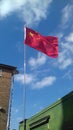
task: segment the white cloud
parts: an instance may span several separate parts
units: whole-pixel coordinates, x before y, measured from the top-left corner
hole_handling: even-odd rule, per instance
[[[31,88],[34,89],[39,89],[52,85],[56,79],[56,77],[52,76],[42,78],[39,82],[39,77],[38,79],[34,73],[34,75],[28,74],[26,74],[26,83],[29,84],[31,83]],[[15,81],[20,82],[18,83],[24,84],[24,74],[20,74],[16,76],[15,77]]]
[[[72,64],[72,59],[68,58],[68,60],[65,56],[63,60],[62,58],[62,56],[59,60],[59,68],[61,69],[65,69],[70,65]],[[63,61],[60,60],[61,58],[62,60]]]
[[[32,77],[34,76],[30,74],[26,74],[24,79],[24,74],[19,74],[15,76],[15,81],[22,83],[20,84],[24,84],[24,82],[25,80],[27,84],[31,83],[34,79],[36,77]]]
[[[62,47],[63,45],[63,50],[64,48],[67,52],[65,53],[68,54],[72,59],[71,54],[72,53],[73,55],[73,43],[68,42],[65,44],[63,43]]]
[[[73,5],[72,4],[68,4],[63,8],[62,13],[62,25],[61,26],[65,28],[66,27],[70,24],[67,23],[70,23],[72,19],[72,18]]]
[[[42,81],[38,81],[34,84],[35,85],[31,87],[34,89],[40,89],[46,87],[47,87],[53,84],[56,79],[56,77],[52,76],[48,76],[50,77],[46,77],[41,80]]]
[[[63,42],[60,41],[60,45],[59,48],[60,46],[59,50],[59,54],[58,59],[54,64],[54,66],[56,66],[60,69],[66,69],[73,64],[73,48],[72,37],[72,33],[70,33],[70,34],[62,39]],[[71,40],[70,38],[71,36]]]
[[[73,70],[69,70],[63,75],[63,79],[64,78],[71,80],[73,79]]]
[[[60,69],[65,69],[70,65],[72,64],[72,57],[71,59],[70,55],[68,55],[69,52],[67,48],[63,48],[64,50],[63,51],[59,53],[58,64]]]
[[[59,62],[61,63],[61,68],[64,69],[73,64],[73,57],[72,59],[73,51],[73,44],[71,43],[67,43],[69,42],[65,43],[66,44],[63,43],[62,47],[63,45],[63,53],[62,51],[60,56],[63,56],[61,57],[62,61],[63,62]]]
[[[9,16],[7,15],[11,15],[11,14],[16,12],[19,16],[23,18],[24,21],[27,25],[32,23],[40,21],[42,18],[46,18],[47,14],[47,9],[50,5],[53,0],[45,0],[47,1],[43,0],[38,1],[40,0],[32,0],[34,1],[28,0],[1,0],[0,3],[0,18],[3,18]]]
[[[63,31],[63,33],[62,32],[58,34],[63,34],[63,35],[59,35],[59,44],[60,42],[59,47],[59,52],[58,63],[57,61],[55,65],[58,67],[60,68],[58,69],[66,69],[72,65],[73,63],[72,56],[73,58],[73,43],[72,45],[73,41],[73,32],[70,32],[66,37],[66,33],[68,32],[64,32],[64,30]],[[69,29],[71,30],[72,30],[73,18],[72,16],[73,4],[68,3],[62,10],[61,12],[62,14],[61,20],[60,27],[63,29],[68,29],[68,27],[71,27]]]
[[[58,32],[60,33],[56,34],[59,39],[59,40],[63,37],[63,33],[62,32]]]
[[[69,35],[70,36],[68,36],[64,39],[68,42],[73,42],[73,33],[72,31]]]
[[[32,56],[29,60],[29,64],[32,68],[33,69],[37,67],[38,68],[40,66],[45,64],[47,59],[47,58],[44,54],[38,53],[38,54],[37,58],[32,58]]]
[[[53,63],[54,68],[55,67],[58,67],[60,69],[66,69],[71,66],[73,65],[73,32],[71,32],[73,31],[69,32],[66,36],[64,32],[63,33],[61,32],[60,31],[58,35],[59,39],[59,55],[57,60],[55,60],[57,61]]]

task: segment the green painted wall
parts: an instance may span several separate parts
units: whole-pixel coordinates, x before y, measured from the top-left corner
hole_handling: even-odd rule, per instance
[[[73,92],[70,93],[61,99],[57,101],[57,102],[50,106],[45,109],[37,114],[30,118],[26,121],[26,130],[73,130]],[[23,127],[22,122],[20,125],[20,130],[24,130]],[[50,116],[50,120],[49,118],[48,122],[46,122],[47,118],[46,117],[49,116]],[[44,118],[45,116],[45,119]]]
[[[19,129],[19,130],[23,130],[23,124],[24,123],[20,124]]]

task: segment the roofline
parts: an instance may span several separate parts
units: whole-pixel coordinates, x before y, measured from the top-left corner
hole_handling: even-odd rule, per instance
[[[30,123],[30,120],[34,120],[34,119],[48,111],[48,110],[53,108],[54,107],[67,100],[72,97],[73,97],[73,91],[70,92],[64,96],[60,99],[53,103],[51,103],[53,104],[49,106],[43,109],[43,110],[32,116],[28,119],[27,119]],[[19,124],[22,124],[24,121],[25,120],[21,121],[20,120]]]
[[[0,64],[0,68],[3,69],[7,69],[12,71],[12,74],[18,74],[20,72],[16,69],[18,68],[10,65],[2,64]]]
[[[21,124],[27,121],[27,119],[25,119],[21,121],[18,123]]]
[[[40,115],[41,115],[51,109],[63,102],[67,100],[72,97],[73,97],[73,91],[71,91],[71,92],[67,94],[60,99],[55,102],[51,105],[43,109],[43,110],[29,118],[28,120],[30,121],[30,119],[34,120],[34,119]]]

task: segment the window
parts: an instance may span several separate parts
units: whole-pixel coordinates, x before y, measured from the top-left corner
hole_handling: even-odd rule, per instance
[[[33,123],[28,126],[30,126],[30,130],[49,130],[49,122],[50,116],[46,116],[46,117],[40,119],[35,122],[33,122]]]

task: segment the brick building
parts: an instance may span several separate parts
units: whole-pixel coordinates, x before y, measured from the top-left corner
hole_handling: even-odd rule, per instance
[[[17,72],[16,67],[11,66],[2,64],[0,64],[0,130],[6,130],[7,121],[8,115],[8,109],[9,103],[10,93],[11,83],[13,75],[18,74],[18,70]]]

